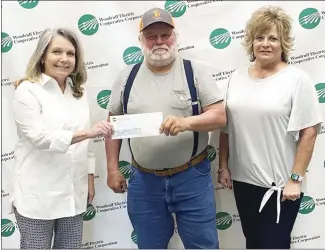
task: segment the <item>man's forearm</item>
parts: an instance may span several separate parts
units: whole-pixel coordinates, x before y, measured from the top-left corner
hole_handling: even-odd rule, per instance
[[[187,122],[187,130],[193,131],[204,132],[208,132],[216,130],[221,128],[225,126],[226,124],[226,117],[224,113],[225,112],[219,112],[221,111],[215,109],[211,109],[201,114],[196,116],[186,117]]]
[[[110,171],[118,170],[119,154],[121,146],[121,140],[119,139],[114,139],[116,140],[110,139],[106,139],[105,142],[105,146],[107,165],[107,169],[108,173]]]
[[[119,155],[122,141],[123,140],[110,138],[105,140],[105,147],[107,166],[107,170],[108,172],[118,170]],[[114,115],[110,111],[107,119],[110,123],[110,117]]]
[[[297,149],[295,157],[294,165],[292,169],[292,173],[299,174],[297,175],[304,176],[305,174],[311,159],[313,153],[314,147],[315,142],[317,134],[307,134],[307,133],[301,137],[298,143]]]

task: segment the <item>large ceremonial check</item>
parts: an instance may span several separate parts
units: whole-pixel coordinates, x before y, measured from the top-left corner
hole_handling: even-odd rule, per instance
[[[114,128],[114,133],[113,131],[112,139],[119,139],[128,138],[143,137],[160,135],[159,129],[163,121],[163,117],[162,112],[156,112],[154,113],[147,113],[137,114],[125,115],[115,116],[111,117],[110,121]]]

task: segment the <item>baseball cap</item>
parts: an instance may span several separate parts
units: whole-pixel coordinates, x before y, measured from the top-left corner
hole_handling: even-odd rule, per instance
[[[140,32],[147,27],[152,24],[160,22],[166,23],[174,28],[175,26],[173,19],[171,15],[168,11],[158,8],[154,8],[147,11],[143,14],[141,19],[140,22]]]

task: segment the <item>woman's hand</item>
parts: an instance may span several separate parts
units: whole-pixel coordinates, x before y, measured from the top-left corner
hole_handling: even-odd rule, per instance
[[[300,182],[296,182],[291,180],[289,180],[287,184],[286,184],[284,188],[283,193],[282,201],[289,200],[294,201],[300,198],[301,195],[301,191]]]
[[[219,168],[218,178],[218,182],[224,186],[225,188],[232,189],[232,183],[231,176],[230,172],[228,168],[221,168],[220,170]]]
[[[99,122],[98,122],[91,127],[93,128],[90,129],[88,134],[90,138],[95,138],[98,136],[102,136],[106,138],[108,138],[112,135],[113,131],[113,127],[112,124],[104,120]]]

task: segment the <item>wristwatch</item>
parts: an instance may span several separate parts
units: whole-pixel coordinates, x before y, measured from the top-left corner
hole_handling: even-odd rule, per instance
[[[304,177],[297,174],[291,173],[290,178],[292,180],[300,182],[302,181]]]

